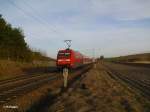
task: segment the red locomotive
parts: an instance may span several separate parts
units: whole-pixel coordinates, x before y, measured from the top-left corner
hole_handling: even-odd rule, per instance
[[[82,66],[86,64],[92,63],[92,59],[89,58],[81,54],[80,52],[72,50],[73,49],[66,49],[64,50],[60,50],[58,51],[56,64],[58,68],[76,68]]]

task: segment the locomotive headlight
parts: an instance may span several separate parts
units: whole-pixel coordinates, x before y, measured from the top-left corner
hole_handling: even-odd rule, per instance
[[[58,59],[58,62],[64,61],[62,59]]]
[[[66,61],[70,61],[70,59],[58,59],[58,62]]]
[[[66,59],[65,61],[70,61],[70,59]]]

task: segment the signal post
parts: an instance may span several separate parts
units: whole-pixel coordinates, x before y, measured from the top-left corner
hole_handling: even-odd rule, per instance
[[[65,89],[67,87],[68,79],[68,73],[69,75],[68,71],[69,72],[68,68],[63,68],[63,75],[64,81],[64,85],[63,85]]]

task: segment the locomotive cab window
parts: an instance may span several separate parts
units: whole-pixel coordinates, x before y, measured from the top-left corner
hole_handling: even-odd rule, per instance
[[[71,54],[68,52],[62,52],[58,53],[58,58],[69,58]]]

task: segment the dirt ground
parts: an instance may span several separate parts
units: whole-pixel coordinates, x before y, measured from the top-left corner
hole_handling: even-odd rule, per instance
[[[46,110],[49,112],[150,112],[149,101],[148,101],[134,91],[126,85],[124,85],[117,81],[111,78],[107,73],[105,69],[102,65],[103,64],[97,64],[96,68],[95,68],[91,70],[87,73],[71,87],[69,88],[67,92],[63,93],[62,95],[55,99],[53,103],[48,106]]]

